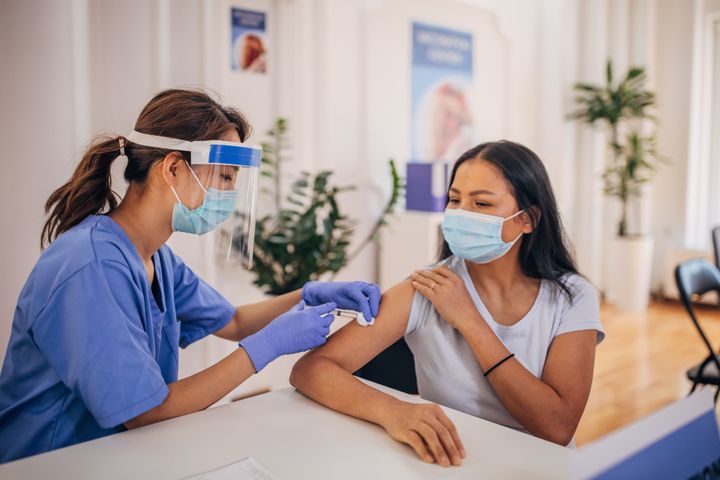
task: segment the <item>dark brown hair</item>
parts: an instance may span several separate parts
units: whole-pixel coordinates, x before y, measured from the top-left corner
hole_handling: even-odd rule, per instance
[[[130,184],[143,185],[153,165],[169,154],[170,150],[142,146],[128,142],[123,136],[103,136],[95,139],[84,154],[79,164],[69,180],[49,196],[44,211],[49,215],[41,234],[41,247],[45,247],[61,234],[78,224],[90,215],[110,212],[118,206],[119,197],[111,188],[111,164],[120,154],[120,143],[124,142],[128,162],[124,172],[124,178]],[[232,128],[236,130],[241,140],[246,140],[251,130],[249,123],[239,111],[221,105],[202,90],[191,90],[169,89],[158,94],[144,107],[133,128],[140,133],[176,138],[189,141],[218,139]],[[179,152],[189,163],[190,157],[189,152]]]
[[[567,283],[568,274],[579,274],[566,236],[548,174],[542,162],[536,154],[522,145],[505,140],[480,144],[463,153],[455,163],[451,173],[446,200],[446,206],[449,201],[449,189],[453,183],[459,168],[463,163],[475,159],[482,159],[497,167],[510,187],[520,209],[526,211],[535,227],[531,233],[523,236],[520,247],[519,258],[523,274],[532,278],[549,280],[572,300],[574,295]],[[453,255],[448,243],[443,241],[438,260],[443,260]]]

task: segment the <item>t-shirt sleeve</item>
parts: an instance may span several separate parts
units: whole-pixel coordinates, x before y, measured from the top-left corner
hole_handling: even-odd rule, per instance
[[[411,335],[424,327],[429,317],[435,313],[432,303],[415,290],[414,294],[407,325],[405,335]]]
[[[585,330],[593,330],[597,331],[597,345],[605,338],[605,333],[599,318],[599,294],[592,284],[577,274],[567,280],[567,284],[574,295],[571,301],[566,298],[566,306],[561,317],[559,326],[556,336],[566,333]]]
[[[52,294],[49,300],[32,324],[31,330],[35,342],[64,383],[80,398],[102,428],[116,427],[161,404],[168,394],[168,388],[162,376],[160,368],[149,348],[149,340],[142,323],[142,296],[127,265],[114,261],[96,261],[85,266],[60,285]]]
[[[179,344],[183,348],[200,339],[222,328],[230,322],[237,308],[231,304],[216,290],[201,279],[178,257],[174,253],[170,252],[173,270],[174,292],[174,297],[177,320],[181,323]]]
[[[405,335],[411,335],[425,327],[429,320],[438,316],[437,311],[431,302],[420,293],[415,290]],[[441,265],[446,265],[458,274],[458,266],[461,261],[456,257],[452,256],[434,264],[423,267],[426,270],[430,270],[435,267]]]

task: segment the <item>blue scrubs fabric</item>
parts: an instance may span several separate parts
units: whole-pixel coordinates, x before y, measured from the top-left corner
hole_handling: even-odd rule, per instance
[[[165,245],[153,257],[156,278],[154,290],[136,249],[122,229],[108,216],[92,216],[59,237],[41,256],[20,294],[13,321],[11,336],[0,376],[0,463],[125,430],[123,423],[161,404],[168,394],[167,384],[177,381],[178,346],[185,346],[225,326],[233,316],[236,309],[215,290],[200,279]]]

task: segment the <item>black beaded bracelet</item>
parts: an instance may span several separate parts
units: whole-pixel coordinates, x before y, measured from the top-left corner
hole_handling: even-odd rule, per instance
[[[514,357],[514,353],[511,353],[498,362],[484,373],[484,376],[487,377],[492,371],[511,358]]]

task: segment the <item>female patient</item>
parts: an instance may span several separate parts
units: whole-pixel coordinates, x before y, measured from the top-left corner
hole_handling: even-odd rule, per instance
[[[510,141],[480,144],[462,155],[453,167],[442,229],[444,240],[440,261],[433,268],[420,271],[385,292],[375,326],[363,328],[353,322],[334,334],[325,345],[302,358],[292,371],[291,383],[305,395],[337,411],[378,424],[395,439],[411,446],[423,460],[447,466],[460,464],[466,453],[454,425],[437,405],[404,403],[359,381],[351,374],[403,336],[414,353],[420,395],[426,399],[566,446],[572,439],[590,393],[596,344],[604,337],[595,289],[577,271],[566,242],[552,189],[544,166],[532,151]]]

